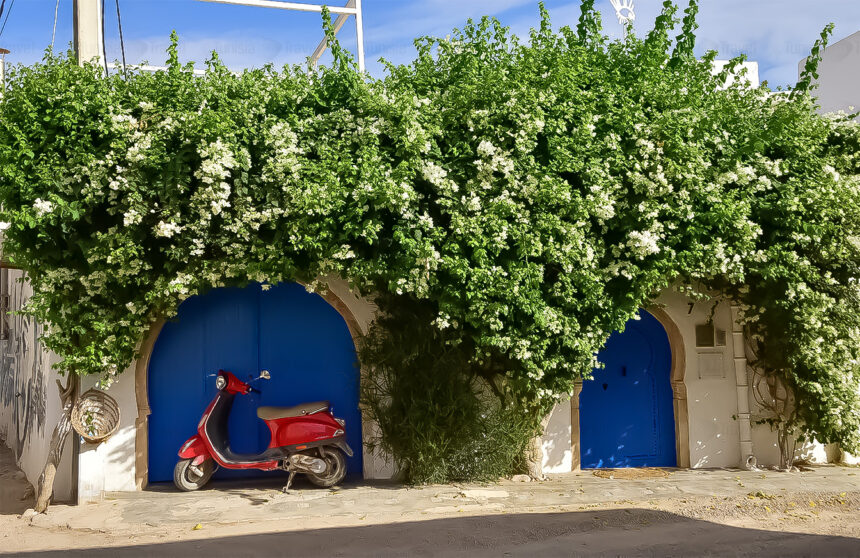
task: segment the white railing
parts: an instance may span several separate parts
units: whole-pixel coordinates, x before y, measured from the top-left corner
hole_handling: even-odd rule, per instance
[[[363,30],[362,0],[349,0],[344,7],[333,6],[328,7],[330,13],[338,15],[334,23],[335,35],[343,26],[349,17],[355,17],[356,27],[357,53],[358,66],[361,72],[365,71],[364,35]],[[274,0],[197,0],[199,1],[226,4],[259,7],[321,13],[323,8],[322,4],[314,4]],[[310,56],[312,65],[316,65],[328,46],[327,41],[324,37]]]

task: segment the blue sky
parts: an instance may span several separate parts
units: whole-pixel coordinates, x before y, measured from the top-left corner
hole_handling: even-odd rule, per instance
[[[175,28],[180,34],[183,59],[204,61],[212,49],[217,50],[230,68],[302,62],[312,51],[321,36],[319,15],[277,10],[206,3],[195,0],[120,0],[128,62],[148,61],[153,64],[163,64],[169,32]],[[724,59],[743,52],[760,64],[761,74],[773,86],[795,83],[798,61],[805,56],[822,28],[829,22],[836,23],[836,41],[860,30],[860,0],[702,0],[698,50],[717,49]],[[378,76],[382,71],[377,59],[382,56],[394,62],[406,62],[413,56],[412,39],[427,34],[443,36],[472,17],[494,15],[521,37],[537,22],[537,0],[363,0],[368,70]],[[51,40],[55,0],[14,0],[5,32],[0,37],[0,45],[13,51],[9,61],[30,63],[39,59]],[[556,26],[575,25],[579,9],[579,0],[545,0]],[[64,49],[72,39],[72,0],[61,0],[55,44]],[[120,55],[114,0],[106,0],[106,29],[108,57],[116,60]],[[660,0],[636,0],[637,33],[646,33],[660,9]],[[607,30],[613,35],[621,33],[608,0],[598,0]],[[339,36],[345,45],[355,49],[355,28],[350,21]]]

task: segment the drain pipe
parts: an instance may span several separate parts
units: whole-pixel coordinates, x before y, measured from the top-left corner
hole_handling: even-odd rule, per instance
[[[732,324],[733,356],[736,379],[737,401],[737,417],[739,429],[740,451],[740,466],[753,471],[757,465],[751,434],[751,418],[749,398],[749,389],[748,364],[745,351],[745,341],[743,328],[739,321],[739,313],[740,309],[738,305],[731,305]]]

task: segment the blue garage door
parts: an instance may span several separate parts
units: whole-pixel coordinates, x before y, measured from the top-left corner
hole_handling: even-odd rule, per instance
[[[347,440],[356,455],[348,460],[349,474],[360,474],[362,469],[361,421],[359,407],[359,375],[352,337],[342,316],[317,294],[308,293],[300,284],[278,284],[265,292],[258,284],[243,288],[221,288],[190,298],[180,306],[177,317],[165,325],[155,344],[149,366],[148,388],[151,413],[149,420],[149,482],[171,481],[178,451],[184,441],[194,434],[203,412],[216,393],[214,375],[220,369],[229,370],[244,380],[264,369],[271,371],[272,380],[256,383],[263,393],[236,396],[229,424],[230,440],[233,450],[240,453],[259,453],[268,446],[270,435],[265,423],[256,417],[256,408],[263,405],[289,406],[315,400],[329,400],[336,416],[346,420]],[[260,475],[264,473],[221,469],[215,476],[231,478]]]
[[[604,369],[594,371],[594,379],[584,381],[580,399],[580,424],[581,464],[583,468],[602,468],[664,466],[676,466],[676,459],[673,399],[671,384],[671,352],[667,335],[661,324],[649,313],[641,311],[638,320],[631,320],[626,324],[624,333],[613,333],[597,359],[606,365]]]

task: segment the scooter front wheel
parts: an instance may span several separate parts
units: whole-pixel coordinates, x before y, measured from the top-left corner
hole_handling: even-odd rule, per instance
[[[321,458],[327,463],[326,471],[320,474],[312,473],[306,473],[309,481],[313,484],[320,487],[327,488],[333,487],[343,480],[347,471],[346,460],[342,451],[333,447],[320,447]]]
[[[174,482],[177,488],[182,491],[192,491],[200,489],[209,482],[216,469],[214,460],[208,459],[202,463],[197,468],[201,475],[196,472],[190,467],[194,459],[182,459],[176,465],[174,471]]]

